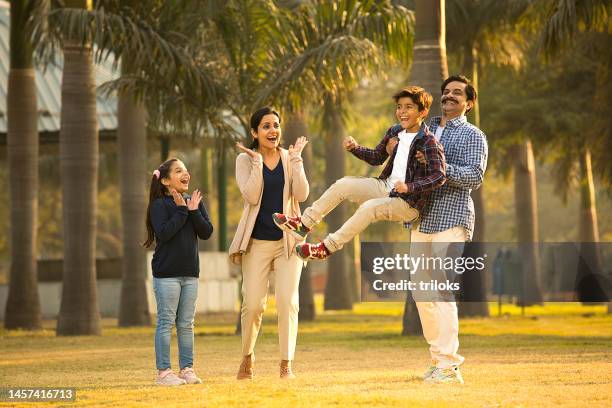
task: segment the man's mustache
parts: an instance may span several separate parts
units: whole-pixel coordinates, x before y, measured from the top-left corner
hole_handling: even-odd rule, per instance
[[[446,97],[441,99],[441,102],[446,102],[448,100],[452,101],[456,103],[457,103],[459,102],[455,99],[451,97]]]

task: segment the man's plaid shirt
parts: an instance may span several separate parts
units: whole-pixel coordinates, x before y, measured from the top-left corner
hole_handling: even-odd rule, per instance
[[[440,139],[446,155],[446,171],[447,181],[444,186],[433,191],[428,204],[421,214],[421,220],[419,230],[424,233],[437,233],[458,226],[464,226],[468,233],[468,239],[472,240],[475,218],[474,205],[470,195],[472,189],[476,189],[482,184],[487,163],[488,147],[486,136],[481,130],[468,122],[464,115],[447,122]],[[433,117],[430,122],[431,131],[435,133],[439,125],[441,117]]]
[[[441,144],[437,142],[434,136],[429,130],[427,126],[423,123],[411,144],[408,156],[408,162],[406,170],[405,182],[408,186],[409,193],[398,193],[393,189],[388,196],[402,198],[420,213],[425,206],[433,189],[441,186],[446,181],[444,152]],[[394,125],[388,129],[385,135],[378,145],[373,149],[360,146],[351,151],[356,157],[372,165],[382,165],[389,156],[386,150],[387,143],[392,137],[396,137],[403,129],[400,125]],[[395,147],[387,164],[378,178],[385,181],[392,174],[393,162],[397,153],[399,142]],[[420,164],[415,157],[417,151],[422,151],[427,161],[426,165]]]

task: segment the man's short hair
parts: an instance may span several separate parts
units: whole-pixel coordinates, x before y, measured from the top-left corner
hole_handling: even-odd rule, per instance
[[[398,102],[400,98],[409,97],[418,107],[419,111],[428,110],[431,106],[433,99],[432,95],[425,90],[424,88],[416,86],[409,86],[402,89],[392,96],[396,103]]]
[[[466,77],[462,75],[452,75],[445,80],[442,84],[441,88],[441,92],[444,93],[444,90],[450,82],[460,82],[466,84],[466,88],[465,91],[467,96],[467,100],[472,100],[470,101],[476,102],[477,98],[477,92],[470,80]]]

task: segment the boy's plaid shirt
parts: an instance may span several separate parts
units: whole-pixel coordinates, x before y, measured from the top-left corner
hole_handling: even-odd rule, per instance
[[[432,190],[441,186],[446,180],[446,168],[444,152],[441,144],[437,142],[434,136],[424,122],[411,143],[406,171],[405,183],[408,184],[409,193],[399,193],[394,190],[390,192],[389,197],[401,197],[420,213],[426,205]],[[372,165],[382,165],[389,156],[386,150],[387,143],[392,137],[396,137],[403,129],[400,125],[394,125],[388,129],[385,135],[378,145],[373,149],[360,146],[350,152],[357,157]],[[386,180],[391,175],[395,158],[399,144],[397,144],[387,164],[378,178],[382,180]],[[416,151],[422,151],[427,161],[426,165],[420,164],[416,159]]]
[[[475,218],[474,206],[470,195],[471,191],[482,184],[487,164],[488,148],[486,136],[480,129],[468,122],[466,116],[460,116],[447,122],[442,134],[440,141],[444,147],[446,158],[446,171],[447,181],[444,186],[432,192],[429,202],[422,213],[419,230],[424,233],[435,233],[459,226],[466,228],[468,235],[468,240],[472,240]],[[431,131],[435,132],[439,125],[441,118],[435,117],[430,120]]]

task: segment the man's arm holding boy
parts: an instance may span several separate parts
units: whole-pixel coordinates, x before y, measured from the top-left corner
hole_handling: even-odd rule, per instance
[[[475,189],[479,188],[482,183],[487,164],[488,150],[487,139],[483,132],[479,131],[473,131],[473,134],[468,138],[468,142],[464,149],[465,153],[462,163],[448,163],[446,171],[447,180],[449,184],[455,187]],[[416,152],[416,159],[422,164],[426,163],[426,159],[422,152]]]

